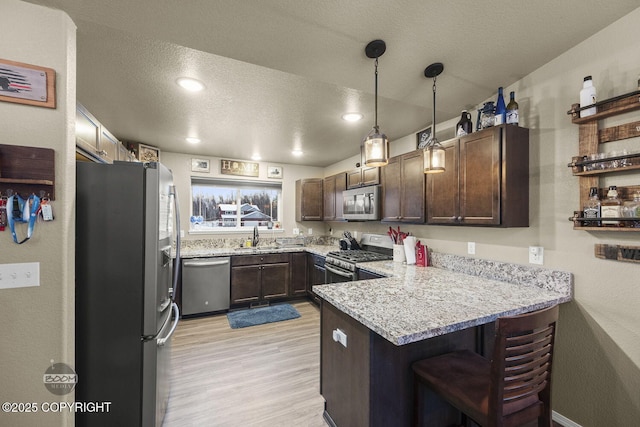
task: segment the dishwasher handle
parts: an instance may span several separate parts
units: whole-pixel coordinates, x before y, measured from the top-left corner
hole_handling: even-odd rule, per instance
[[[187,267],[201,267],[218,266],[225,265],[229,264],[229,259],[224,259],[226,260],[204,260],[184,261],[182,266]]]

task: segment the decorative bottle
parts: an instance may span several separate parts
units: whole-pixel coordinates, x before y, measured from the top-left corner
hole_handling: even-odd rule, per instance
[[[618,197],[617,186],[610,186],[607,194],[607,198],[601,202],[601,209],[602,225],[611,226],[624,226],[619,220],[606,220],[603,218],[620,218],[622,215],[621,202]]]
[[[506,123],[518,126],[519,120],[519,106],[515,99],[515,92],[511,90],[510,95],[510,100],[506,108]]]
[[[592,76],[584,76],[583,87],[580,93],[580,108],[587,106],[592,105],[596,103],[596,89],[594,85],[593,86]],[[596,106],[580,111],[580,117],[585,117],[590,116],[596,114]]]
[[[636,228],[640,228],[640,190],[635,191],[633,196],[633,200],[629,201],[624,201],[622,211],[624,217],[634,218],[633,221],[626,222],[625,226],[630,227]]]
[[[598,196],[598,187],[591,187],[590,190],[588,199],[585,203],[583,209],[584,222],[583,223],[585,227],[595,227],[601,225],[600,219],[601,215],[601,203]]]
[[[506,107],[503,96],[503,88],[499,86],[498,91],[498,95],[496,104],[495,111],[494,125],[497,126],[502,124],[506,122]]]
[[[459,122],[457,123],[456,128],[456,137],[466,135],[472,133],[473,126],[470,113],[466,110],[462,110],[461,118]]]

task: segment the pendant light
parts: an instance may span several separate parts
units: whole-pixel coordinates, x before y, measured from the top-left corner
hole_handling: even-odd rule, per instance
[[[424,149],[424,173],[439,173],[445,171],[445,150],[438,141],[436,135],[436,77],[442,73],[444,67],[442,63],[433,63],[426,68],[424,72],[425,77],[429,78],[433,78],[433,120],[431,137],[427,142],[427,144]]]
[[[378,101],[378,58],[384,54],[386,50],[386,43],[382,40],[373,40],[365,48],[365,55],[370,58],[375,58],[375,119],[373,128],[365,138],[362,143],[361,149],[364,154],[364,165],[374,167],[387,165],[389,156],[388,140],[386,136],[380,132],[377,121]]]

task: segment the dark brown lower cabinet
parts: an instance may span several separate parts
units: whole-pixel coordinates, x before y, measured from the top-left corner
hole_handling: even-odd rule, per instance
[[[237,304],[256,303],[267,300],[287,297],[290,284],[290,254],[245,255],[232,256],[231,279],[231,304]]]
[[[405,345],[398,347],[325,301],[321,302],[321,393],[325,400],[325,419],[332,425],[341,427],[392,426],[412,426],[413,400],[413,379],[411,364],[418,360],[460,349],[476,350],[477,330],[471,328]],[[435,394],[426,390],[421,394],[422,400],[421,405],[425,410],[424,426],[439,426],[456,425],[459,421],[459,411]],[[347,347],[333,340],[333,331],[338,329],[347,335]]]
[[[325,257],[318,255],[307,253],[307,294],[313,303],[319,304],[320,300],[312,290],[313,285],[325,284]]]
[[[303,297],[307,295],[307,252],[301,252],[299,253],[292,253],[291,256],[290,272],[291,270],[290,278],[291,276],[290,285],[289,296],[294,297],[300,296]]]

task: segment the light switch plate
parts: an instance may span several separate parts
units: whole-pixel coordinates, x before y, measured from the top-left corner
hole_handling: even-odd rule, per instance
[[[39,286],[39,262],[33,263],[0,264],[0,289],[2,289]]]
[[[468,254],[475,254],[476,252],[476,247],[475,242],[468,242]]]
[[[543,265],[544,259],[544,249],[543,247],[535,246],[530,246],[529,249],[529,263],[534,264]]]

